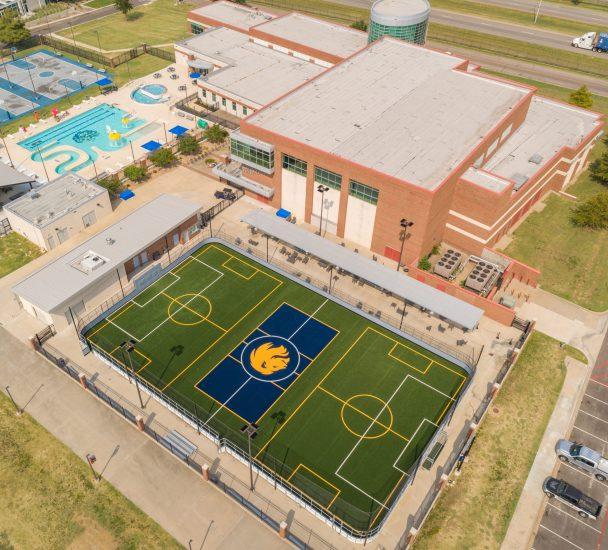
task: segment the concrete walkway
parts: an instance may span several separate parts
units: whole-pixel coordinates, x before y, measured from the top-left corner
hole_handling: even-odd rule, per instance
[[[271,530],[211,484],[206,482],[149,438],[137,430],[101,402],[83,390],[72,380],[2,328],[0,329],[0,379],[2,387],[8,386],[17,403],[50,432],[82,458],[89,452],[97,456],[96,468],[104,469],[103,477],[157,522],[183,545],[198,549],[275,549],[291,547]]]

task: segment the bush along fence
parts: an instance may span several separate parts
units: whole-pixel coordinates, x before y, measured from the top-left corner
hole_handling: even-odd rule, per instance
[[[408,522],[407,528],[397,546],[399,550],[410,548],[437,500],[445,487],[450,476],[455,468],[460,469],[475,439],[478,427],[484,418],[491,404],[500,390],[503,383],[518,358],[534,328],[534,322],[530,322],[513,350],[509,354],[499,371],[491,386],[469,422],[463,429],[458,436],[451,453],[443,466],[440,478],[429,490],[417,512]]]
[[[45,339],[41,338],[35,337],[31,340],[34,349],[93,395],[103,402],[139,430],[154,440],[201,477],[202,481],[211,483],[242,506],[249,512],[265,523],[281,537],[297,548],[304,549],[314,548],[332,550],[336,548],[309,528],[291,517],[291,513],[282,509],[267,498],[249,487],[249,485],[221,466],[212,466],[216,460],[197,449],[191,454],[187,455],[182,447],[176,447],[172,442],[172,431],[123,396],[93,376],[87,371],[63,355],[49,344],[42,345],[38,342]]]

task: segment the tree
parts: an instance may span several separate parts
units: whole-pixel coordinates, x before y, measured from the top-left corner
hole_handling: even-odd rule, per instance
[[[0,18],[0,43],[3,47],[12,46],[22,41],[29,39],[31,35],[29,31],[25,26],[25,22],[20,18],[17,10],[7,9]]]
[[[114,0],[114,4],[118,11],[122,12],[125,16],[126,18],[128,14],[133,8],[133,6],[130,1],[131,0]]]
[[[601,229],[608,229],[608,193],[604,192],[596,195],[588,199],[574,208],[571,215],[571,222],[578,227],[583,227],[596,230]]]
[[[168,167],[175,163],[177,159],[174,153],[170,149],[162,148],[156,151],[149,156],[151,162],[156,166],[162,168]]]
[[[368,26],[366,22],[361,19],[351,23],[350,27],[354,28],[355,29],[363,31],[367,31],[368,30]]]
[[[604,151],[603,154],[589,165],[589,171],[592,178],[596,181],[605,185],[608,185],[608,151]]]
[[[107,189],[111,197],[116,197],[120,193],[122,189],[122,185],[118,176],[112,176],[101,179],[96,183],[106,189]]]
[[[593,103],[593,98],[586,85],[583,85],[578,89],[570,94],[569,99],[569,103],[581,107],[588,109],[592,107]]]
[[[204,133],[204,137],[210,142],[216,144],[222,143],[229,135],[228,131],[217,124],[212,125],[214,126],[208,126]]]
[[[134,164],[129,166],[124,169],[124,174],[126,178],[133,182],[140,182],[147,178],[147,171],[145,167],[137,164]]]
[[[198,153],[200,150],[200,145],[198,141],[192,135],[187,135],[179,139],[178,144],[178,150],[181,154],[188,155],[192,155]]]
[[[431,268],[431,264],[429,259],[428,256],[425,256],[420,259],[418,264],[418,268],[425,271],[430,271]]]

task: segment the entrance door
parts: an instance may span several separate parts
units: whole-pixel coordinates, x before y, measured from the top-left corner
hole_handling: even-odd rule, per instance
[[[69,231],[67,228],[57,229],[57,234],[59,242],[60,243],[62,243],[69,239]]]
[[[50,250],[54,249],[56,245],[54,236],[50,235],[49,234],[48,240],[48,244],[49,250]]]
[[[82,217],[84,227],[86,228],[92,225],[96,222],[96,215],[94,211],[91,211],[83,216],[83,219]]]
[[[179,244],[179,233],[175,233],[173,236],[173,245],[176,246]]]

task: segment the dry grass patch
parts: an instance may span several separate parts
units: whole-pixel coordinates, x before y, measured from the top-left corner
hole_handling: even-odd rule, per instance
[[[0,238],[0,278],[18,269],[41,255],[44,251],[22,236],[14,232]]]

